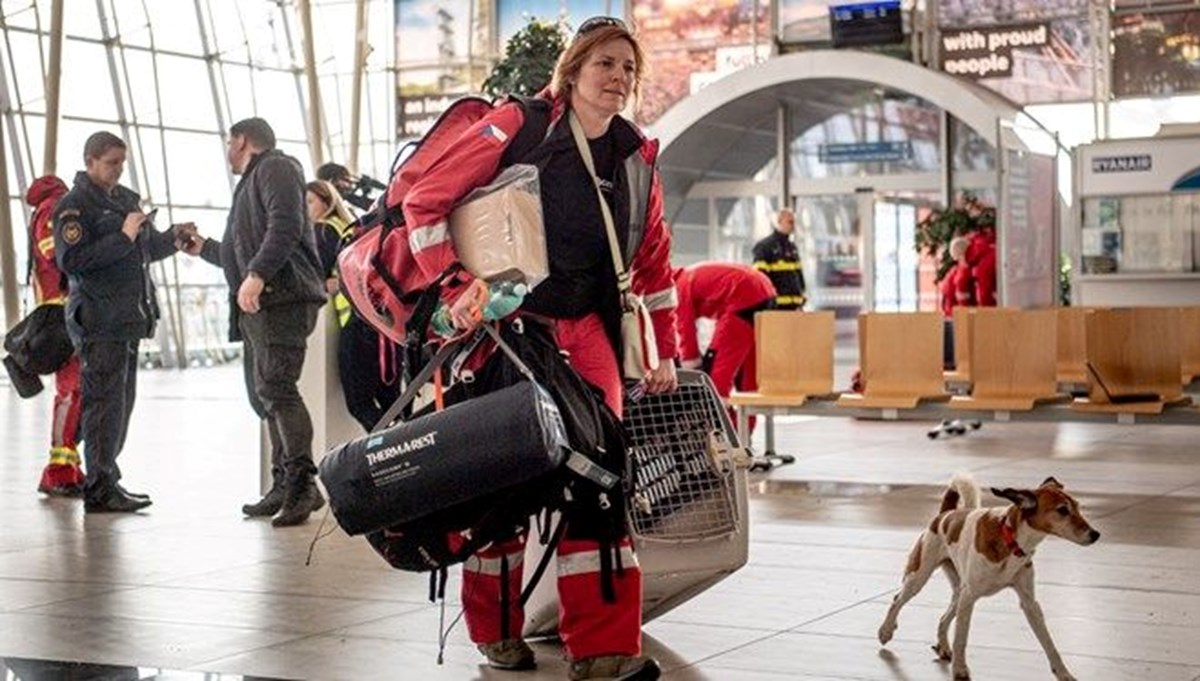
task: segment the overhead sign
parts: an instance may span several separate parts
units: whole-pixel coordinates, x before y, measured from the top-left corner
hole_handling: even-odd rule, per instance
[[[903,42],[903,19],[899,0],[884,1],[830,6],[829,11],[832,47],[844,47],[894,44]]]
[[[942,30],[940,37],[940,68],[947,73],[974,79],[1011,76],[1013,71],[1013,49],[1036,49],[1048,46],[1050,39],[1050,30],[1048,22],[1015,25],[979,27],[961,30]]]
[[[1092,159],[1092,173],[1148,172],[1152,169],[1152,156],[1147,154],[1142,155],[1110,156],[1096,157]]]
[[[823,144],[819,145],[819,161],[826,164],[876,162],[891,162],[907,160],[912,158],[912,146],[910,141],[845,143]]]

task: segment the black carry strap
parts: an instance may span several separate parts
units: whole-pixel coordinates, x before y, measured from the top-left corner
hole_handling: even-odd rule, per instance
[[[430,379],[433,375],[462,344],[462,339],[452,339],[444,344],[435,355],[421,370],[406,387],[404,391],[373,427],[371,432],[376,432],[390,425],[396,418],[412,401],[420,390]]]

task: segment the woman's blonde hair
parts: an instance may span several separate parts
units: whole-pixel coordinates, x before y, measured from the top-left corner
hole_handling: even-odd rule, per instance
[[[323,180],[316,180],[306,183],[306,191],[311,192],[323,201],[328,207],[322,218],[327,217],[332,213],[348,224],[353,223],[355,219],[332,184]]]
[[[638,40],[621,21],[614,20],[610,23],[604,23],[590,30],[586,29],[588,22],[584,22],[584,30],[577,34],[569,45],[560,55],[554,71],[550,87],[552,94],[556,97],[570,98],[574,84],[587,60],[598,46],[618,38],[626,40],[633,48],[635,65],[633,91],[633,103],[635,109],[640,101],[642,83],[646,74],[647,62],[645,54]]]

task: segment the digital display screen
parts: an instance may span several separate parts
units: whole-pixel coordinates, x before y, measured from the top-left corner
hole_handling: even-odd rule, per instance
[[[834,48],[894,44],[903,42],[903,19],[899,0],[861,3],[831,6],[829,10],[832,44]]]

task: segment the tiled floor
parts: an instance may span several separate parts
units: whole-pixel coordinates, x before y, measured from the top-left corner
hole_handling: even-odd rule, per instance
[[[991,424],[963,439],[928,441],[922,425],[794,418],[780,421],[780,449],[798,455],[798,463],[752,478],[751,563],[729,579],[646,627],[646,650],[660,659],[672,680],[856,679],[941,680],[951,676],[928,648],[949,591],[939,576],[902,614],[896,640],[883,650],[874,637],[914,539],[936,509],[945,481],[956,471],[971,470],[983,485],[1032,486],[1053,474],[1077,495],[1104,538],[1088,549],[1051,538],[1037,552],[1039,595],[1051,631],[1077,678],[1102,680],[1200,680],[1200,473],[1196,428]],[[239,368],[142,373],[139,400],[122,465],[128,487],[153,493],[155,506],[136,516],[85,516],[78,501],[42,499],[33,489],[44,458],[47,400],[22,401],[5,388],[0,396],[0,657],[63,659],[139,667],[218,672],[290,679],[559,679],[566,675],[558,646],[539,643],[540,669],[525,675],[487,671],[459,625],[449,638],[443,666],[436,663],[439,610],[425,600],[426,578],[390,571],[362,541],[335,533],[317,543],[310,566],[304,562],[317,525],[281,530],[240,517],[239,506],[257,492],[257,430],[244,400]],[[1010,592],[982,602],[976,611],[969,652],[976,680],[1051,679],[1049,669]],[[458,613],[453,599],[446,617]]]

